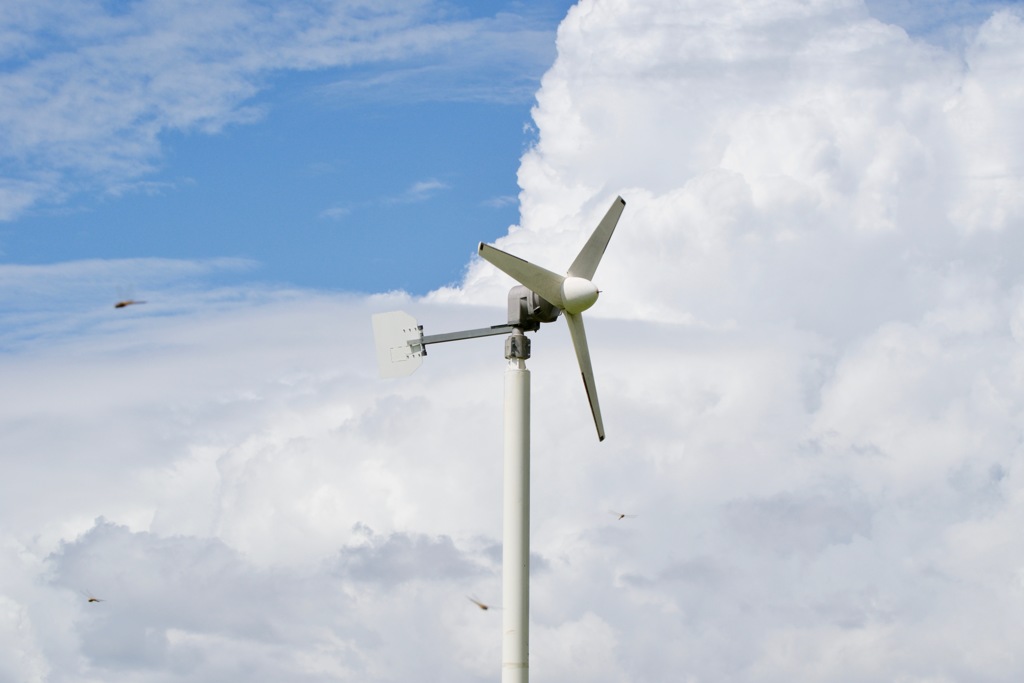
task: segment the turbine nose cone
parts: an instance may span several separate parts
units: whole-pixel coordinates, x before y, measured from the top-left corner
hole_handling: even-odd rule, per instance
[[[597,287],[589,280],[577,277],[566,277],[561,286],[563,309],[569,313],[578,314],[590,308],[597,300],[599,293]]]

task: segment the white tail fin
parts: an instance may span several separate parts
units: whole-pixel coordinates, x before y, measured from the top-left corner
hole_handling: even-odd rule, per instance
[[[380,376],[387,378],[409,375],[422,364],[422,357],[425,353],[422,343],[422,329],[411,315],[400,311],[374,314],[372,320]]]

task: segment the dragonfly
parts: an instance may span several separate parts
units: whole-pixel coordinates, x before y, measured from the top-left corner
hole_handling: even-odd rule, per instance
[[[491,609],[491,606],[471,596],[467,596],[467,599],[473,603],[480,609],[484,611]]]
[[[113,306],[118,309],[140,304],[145,304],[146,301],[135,299],[132,291],[133,287],[118,287],[118,300]]]
[[[633,514],[629,514],[618,512],[614,510],[608,510],[609,513],[616,517],[616,520],[621,520],[627,518],[634,518],[638,515]]]

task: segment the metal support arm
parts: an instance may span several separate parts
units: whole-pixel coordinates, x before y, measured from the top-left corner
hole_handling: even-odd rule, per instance
[[[489,336],[493,336],[510,333],[516,328],[514,326],[506,324],[470,330],[422,336],[419,341],[423,346],[434,343],[440,343]]]

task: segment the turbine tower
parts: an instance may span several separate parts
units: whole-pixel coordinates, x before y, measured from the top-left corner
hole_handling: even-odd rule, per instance
[[[504,389],[503,582],[502,683],[527,683],[528,677],[530,467],[530,373],[525,364],[530,355],[530,340],[524,333],[539,330],[541,324],[555,321],[563,313],[568,325],[599,441],[604,441],[605,434],[582,314],[595,303],[600,293],[592,280],[626,203],[617,197],[564,276],[480,242],[478,254],[520,283],[508,293],[508,323],[487,328],[424,336],[420,325],[405,312],[374,314],[373,323],[379,369],[384,378],[410,374],[419,366],[429,344],[508,333],[505,345],[506,366]]]

